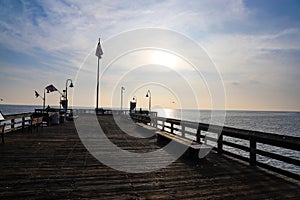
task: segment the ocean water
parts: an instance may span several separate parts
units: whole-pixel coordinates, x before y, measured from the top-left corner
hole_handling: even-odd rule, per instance
[[[32,112],[34,112],[35,109],[40,109],[44,108],[41,106],[25,105],[14,105],[0,104],[0,111],[1,111],[3,115],[16,114]]]
[[[269,111],[227,111],[224,113],[224,111],[215,111],[215,120],[221,119],[223,115],[225,116],[224,126],[260,131],[278,134],[283,135],[287,135],[300,137],[300,112]],[[158,116],[169,118],[181,119],[191,121],[215,124],[211,120],[211,111],[207,110],[184,110],[162,109],[153,110],[158,112]]]
[[[260,131],[271,133],[300,137],[300,112],[260,111],[225,111],[214,111],[214,119],[221,120],[225,113],[224,126]],[[211,120],[211,116],[212,112],[208,110],[184,110],[162,109],[155,110],[160,117],[172,118],[205,123],[210,123],[214,124]],[[4,115],[21,113],[32,112],[37,108],[42,108],[42,106],[20,105],[6,105],[0,104],[0,110]],[[300,175],[300,167],[288,164],[262,156],[258,155],[257,160],[261,162],[270,164],[270,165],[291,171]],[[271,146],[258,143],[257,148],[263,150],[291,157],[300,160],[300,156],[299,152]],[[250,153],[235,149],[228,146],[224,146],[224,149],[237,154],[241,155],[248,158]],[[240,144],[245,146],[249,146],[249,142],[244,140],[227,137],[223,139]],[[215,146],[217,144],[211,144]]]

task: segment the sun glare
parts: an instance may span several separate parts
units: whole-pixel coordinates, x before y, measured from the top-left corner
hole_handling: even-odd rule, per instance
[[[175,66],[177,62],[178,59],[177,56],[168,52],[162,51],[154,51],[151,58],[151,63],[165,66],[170,67],[170,68]]]

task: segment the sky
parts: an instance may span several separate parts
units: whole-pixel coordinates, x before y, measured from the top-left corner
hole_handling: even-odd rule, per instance
[[[296,0],[161,0],[142,1],[90,0],[76,0],[52,1],[0,0],[0,99],[2,104],[15,104],[42,105],[42,98],[35,98],[34,91],[38,91],[43,96],[44,87],[52,84],[62,92],[66,88],[66,79],[72,79],[75,88],[68,88],[70,105],[95,107],[97,60],[95,52],[99,36],[104,54],[100,62],[100,107],[119,107],[121,98],[120,87],[126,87],[123,96],[123,104],[126,108],[134,96],[139,106],[144,109],[148,108],[149,98],[145,97],[146,91],[151,90],[151,103],[154,108],[185,108],[241,110],[275,110],[300,111],[300,1]],[[60,97],[58,92],[46,94],[46,105],[58,105]],[[155,29],[159,34],[148,35]],[[219,106],[218,101],[222,101]]]

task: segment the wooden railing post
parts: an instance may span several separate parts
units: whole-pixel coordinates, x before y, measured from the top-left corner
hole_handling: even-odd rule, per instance
[[[162,131],[165,131],[164,126],[165,128],[165,121],[162,121]]]
[[[201,142],[201,130],[199,126],[198,125],[196,136],[196,142],[199,143]]]
[[[251,166],[255,166],[256,164],[256,141],[254,137],[250,137],[250,164]]]
[[[182,130],[181,129],[182,133],[182,137],[185,137],[185,127],[187,127],[183,124],[181,124]]]
[[[217,142],[218,144],[218,152],[221,153],[223,152],[223,134],[221,133],[219,137]]]
[[[0,126],[1,135],[2,143],[3,145],[4,143],[4,138],[5,126],[5,122],[4,124]]]
[[[14,132],[15,126],[15,119],[13,119],[15,118],[11,119],[11,128]]]
[[[174,123],[173,122],[169,122],[171,123],[171,133],[174,134]]]
[[[23,116],[22,119],[22,132],[24,132],[25,124],[25,116]]]

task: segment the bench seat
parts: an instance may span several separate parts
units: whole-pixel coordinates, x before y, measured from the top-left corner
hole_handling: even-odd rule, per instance
[[[157,129],[151,126],[147,125],[143,123],[136,123],[137,125],[146,129],[150,131],[157,131]]]
[[[203,148],[203,144],[198,143],[195,141],[189,140],[191,139],[184,138],[179,136],[165,131],[159,130],[160,131],[156,131],[156,133],[158,137],[159,140],[159,137],[163,137],[168,139],[173,140],[179,143],[189,147],[193,149],[199,150],[199,149]]]
[[[38,128],[39,126],[43,127],[43,117],[38,117],[36,118],[32,118],[31,121],[30,128],[32,133],[32,129],[35,128],[36,128],[38,132]]]

